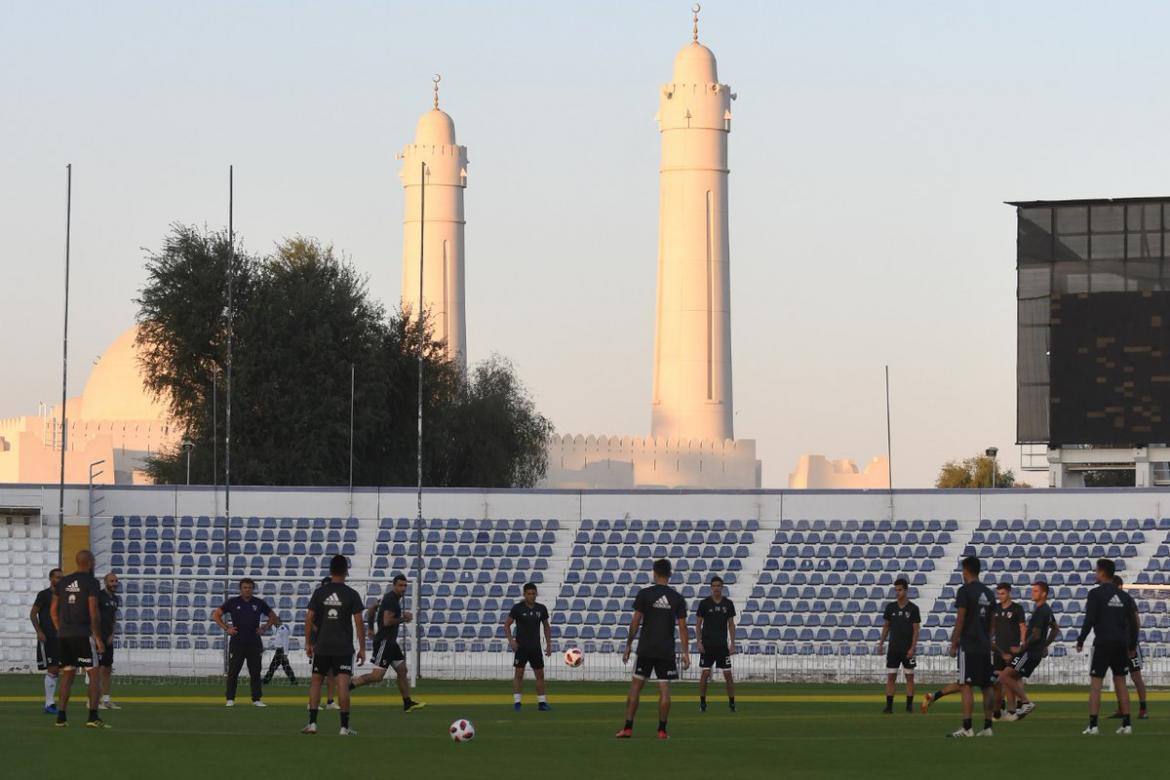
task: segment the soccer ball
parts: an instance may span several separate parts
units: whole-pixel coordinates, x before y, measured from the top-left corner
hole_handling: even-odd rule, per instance
[[[450,725],[449,730],[450,735],[453,741],[458,742],[464,742],[471,741],[475,735],[475,729],[473,723],[467,719],[460,719],[455,721]]]
[[[582,666],[584,659],[582,651],[578,648],[571,648],[564,653],[564,660],[567,666],[574,668]]]

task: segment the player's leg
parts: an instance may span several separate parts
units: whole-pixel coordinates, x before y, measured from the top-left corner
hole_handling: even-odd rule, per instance
[[[706,699],[707,695],[709,679],[711,674],[711,669],[704,654],[700,659],[701,668],[698,686],[700,705],[700,711],[705,712],[707,708],[707,703]]]
[[[246,660],[245,653],[238,648],[232,648],[229,644],[229,659],[225,693],[225,698],[228,706],[234,706],[234,702],[236,695],[238,681],[238,677]]]
[[[72,686],[76,673],[76,667],[71,664],[67,664],[61,667],[59,678],[57,712],[57,724],[62,725],[67,723],[67,709],[70,697]]]
[[[89,711],[87,721],[87,725],[96,723],[100,724],[101,721],[98,715],[101,691],[99,668],[96,662],[97,660],[95,656],[94,663],[86,670],[87,678],[87,695]]]
[[[302,729],[302,733],[307,734],[316,734],[317,730],[317,722],[322,688],[324,680],[324,676],[318,670],[316,666],[316,660],[314,657],[314,668],[312,669],[309,690],[309,723]]]
[[[246,656],[246,660],[250,681],[250,690],[252,702],[257,706],[263,706],[262,701],[261,666],[262,668],[262,647],[255,647],[247,651]]]
[[[269,684],[282,660],[282,652],[279,648],[275,649],[267,670],[262,679],[262,684]]]
[[[54,714],[56,710],[56,693],[60,672],[60,667],[56,665],[46,666],[45,674],[43,682],[44,686],[45,708],[46,713]]]
[[[659,696],[659,708],[658,706],[659,720],[658,735],[660,739],[666,738],[667,730],[667,725],[671,704],[671,685],[669,680],[658,680]]]
[[[1140,666],[1131,664],[1131,675],[1138,698],[1139,706],[1139,718],[1147,718],[1147,699],[1146,688]]]
[[[336,709],[335,699],[337,698],[337,684],[335,672],[329,671],[327,678],[327,698],[326,709]]]
[[[543,666],[539,668],[534,668],[533,671],[535,679],[535,686],[537,694],[538,705],[538,709],[543,711],[549,709],[547,699],[545,677]]]
[[[736,707],[735,700],[735,688],[732,670],[728,668],[723,671],[728,698],[729,707],[733,713]]]
[[[915,694],[915,671],[909,668],[903,671],[905,683],[906,697],[905,708],[907,712],[912,712],[913,708],[913,702]]]
[[[932,704],[945,696],[954,694],[960,691],[960,686],[956,683],[949,683],[932,693],[926,694],[921,707],[922,712],[927,713]]]
[[[979,732],[977,732],[977,736],[990,736],[992,732],[993,718],[993,713],[999,701],[995,686],[988,681],[982,690],[983,698],[983,729]]]
[[[289,655],[282,650],[277,651],[280,656],[282,669],[290,681],[290,685],[297,685],[296,678],[290,662]]]
[[[1118,674],[1115,669],[1113,681],[1115,688],[1115,692],[1118,703],[1118,708],[1122,715],[1122,724],[1116,732],[1120,734],[1127,734],[1131,731],[1130,708],[1130,700],[1128,690],[1126,683],[1125,674]]]
[[[886,703],[882,714],[890,714],[893,710],[893,701],[896,688],[897,670],[889,671],[888,669],[886,677],[885,692]]]
[[[341,734],[346,735],[357,734],[349,728],[350,716],[350,687],[351,673],[343,670],[339,670],[335,672],[335,677],[337,684],[338,703],[340,708]]]
[[[623,728],[615,735],[620,738],[628,738],[631,736],[634,719],[639,705],[640,695],[646,681],[646,677],[642,674],[640,669],[636,669],[627,695],[626,720]]]
[[[519,711],[522,705],[522,693],[525,664],[524,659],[520,657],[519,651],[514,657],[513,670],[512,686],[513,694],[513,706],[514,710]]]

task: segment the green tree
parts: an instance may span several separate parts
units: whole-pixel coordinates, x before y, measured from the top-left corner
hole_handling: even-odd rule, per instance
[[[1002,469],[992,458],[980,455],[964,459],[949,461],[942,466],[935,484],[937,488],[988,488],[992,486],[992,469],[995,464],[995,477],[994,484],[996,488],[1031,487],[1025,483],[1017,483],[1013,471],[1009,469]]]
[[[270,256],[259,257],[237,249],[233,280],[232,477],[233,484],[284,485],[346,485],[349,479],[351,369],[353,374],[353,477],[355,485],[410,485],[416,482],[419,353],[423,354],[424,484],[435,486],[528,486],[544,476],[549,422],[539,413],[508,362],[494,358],[471,372],[470,382],[445,356],[444,345],[434,340],[424,318],[422,329],[407,311],[388,312],[368,295],[366,280],[329,246],[297,236],[278,245]],[[193,481],[211,482],[215,465],[222,480],[225,435],[226,295],[230,248],[225,234],[175,225],[159,251],[147,254],[147,283],[139,297],[139,346],[149,389],[167,402],[174,422],[194,444],[191,456]],[[153,458],[147,469],[157,483],[177,483],[186,479],[186,453],[178,448]]]

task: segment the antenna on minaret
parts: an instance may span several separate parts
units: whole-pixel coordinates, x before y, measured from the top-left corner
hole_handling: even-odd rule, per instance
[[[439,84],[441,80],[441,74],[434,74],[432,79],[433,83],[433,106],[435,110],[439,110]]]
[[[698,3],[694,3],[692,7],[693,17],[693,42],[698,43],[698,23],[699,13],[701,10],[701,5]]]

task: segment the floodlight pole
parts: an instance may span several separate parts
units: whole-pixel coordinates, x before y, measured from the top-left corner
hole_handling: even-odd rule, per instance
[[[225,390],[226,401],[225,416],[225,525],[224,543],[224,598],[228,593],[230,577],[230,542],[231,520],[230,500],[231,494],[231,446],[232,390],[233,362],[234,280],[235,251],[234,246],[234,166],[229,164],[229,212],[228,216],[229,244],[227,283],[227,308]],[[226,674],[228,668],[229,658],[228,647],[225,642],[224,651],[224,665]]]
[[[894,491],[894,485],[892,475],[892,436],[890,402],[889,375],[889,367],[887,363],[885,366],[885,392],[886,412],[887,434],[887,466],[888,486],[890,493],[890,505],[891,521],[895,520]]]
[[[67,175],[67,188],[64,289],[64,311],[61,410],[61,448],[59,478],[58,547],[59,555],[58,566],[64,568],[64,546],[63,542],[65,471],[67,444],[67,367],[70,267],[71,207],[71,163],[66,165]]]

